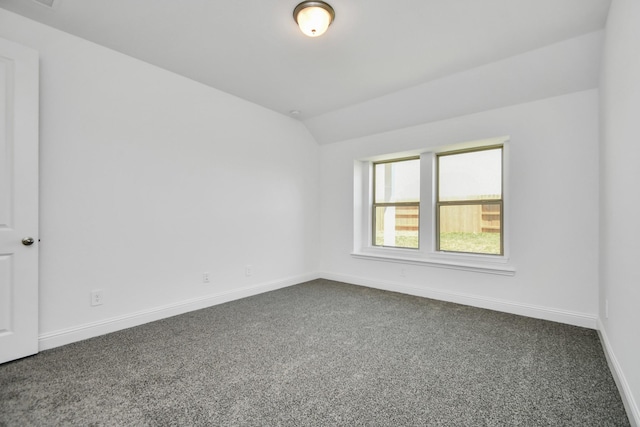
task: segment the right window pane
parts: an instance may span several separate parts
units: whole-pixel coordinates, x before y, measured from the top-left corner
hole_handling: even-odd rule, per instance
[[[503,254],[503,237],[502,168],[502,147],[490,147],[492,148],[463,152],[438,154],[437,183],[438,192],[437,203],[437,250],[442,251],[499,255]]]
[[[438,193],[440,202],[488,199],[502,199],[502,148],[492,149],[454,154],[440,154],[438,167],[439,177],[439,189]]]
[[[501,210],[499,204],[457,204],[455,205],[441,205],[439,209],[439,251],[445,251],[501,255]]]

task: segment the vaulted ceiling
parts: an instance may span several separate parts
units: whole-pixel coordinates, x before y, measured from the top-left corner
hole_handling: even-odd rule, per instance
[[[601,29],[605,24],[611,0],[328,0],[335,10],[336,18],[326,34],[317,38],[308,38],[299,31],[292,16],[297,0],[0,0],[0,7],[182,75],[284,114],[297,109],[297,119],[311,123],[317,118],[441,78]]]

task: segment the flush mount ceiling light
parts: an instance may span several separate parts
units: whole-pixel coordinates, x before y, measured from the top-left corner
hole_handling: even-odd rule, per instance
[[[332,7],[328,4],[322,1],[304,1],[296,6],[293,12],[293,16],[295,20],[304,34],[310,37],[317,37],[325,33],[327,29],[332,22],[335,16],[335,13]]]

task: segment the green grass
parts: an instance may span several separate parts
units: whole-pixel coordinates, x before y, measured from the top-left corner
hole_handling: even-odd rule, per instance
[[[440,250],[444,251],[489,254],[500,254],[500,233],[473,233],[449,232],[447,233],[441,233],[440,240]],[[396,247],[409,248],[418,248],[418,237],[415,233],[401,232],[397,232],[395,243]],[[377,235],[376,244],[382,246],[383,244],[383,235]]]
[[[396,231],[395,246],[396,247],[417,249],[419,244],[418,242],[419,238],[416,232]],[[379,234],[376,238],[376,245],[383,246],[384,240],[383,235]]]
[[[446,251],[463,252],[489,254],[500,254],[500,233],[473,233],[449,232],[440,234],[440,251]]]

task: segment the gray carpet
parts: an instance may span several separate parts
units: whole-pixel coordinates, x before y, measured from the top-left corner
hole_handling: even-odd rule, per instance
[[[0,425],[94,425],[351,426],[539,426],[625,426],[629,423],[595,331],[556,323],[323,280],[318,280],[179,316],[43,352],[35,356],[0,366]]]

